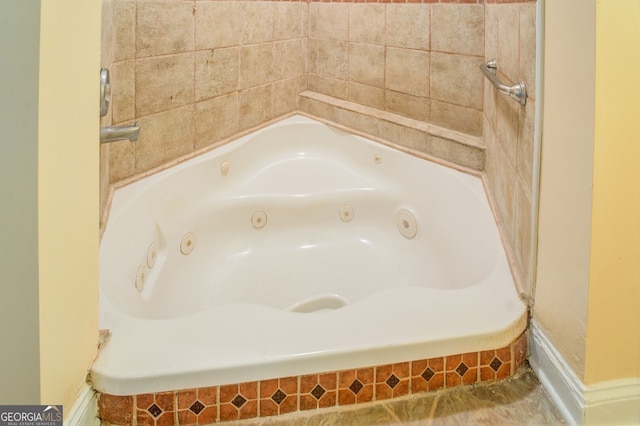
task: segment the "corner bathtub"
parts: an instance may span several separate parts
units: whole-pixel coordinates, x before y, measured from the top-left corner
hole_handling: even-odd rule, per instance
[[[500,237],[480,179],[344,132],[302,116],[292,116],[190,160],[116,190],[100,249],[100,326],[111,331],[92,368],[91,377],[96,390],[113,395],[130,395],[238,383],[400,362],[502,347],[514,341],[526,327],[526,309],[517,295]]]

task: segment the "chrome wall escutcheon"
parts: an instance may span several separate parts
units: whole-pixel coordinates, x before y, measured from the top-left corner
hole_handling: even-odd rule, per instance
[[[103,117],[107,115],[108,110],[109,106],[110,90],[110,76],[108,68],[102,68],[100,72],[100,116]]]

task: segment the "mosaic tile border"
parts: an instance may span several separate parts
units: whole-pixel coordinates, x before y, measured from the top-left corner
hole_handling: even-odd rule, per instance
[[[526,358],[527,346],[527,330],[509,345],[502,348],[356,369],[273,379],[244,383],[130,396],[117,396],[99,393],[99,416],[102,421],[112,425],[153,426],[176,425],[201,425],[243,419],[272,416],[295,412],[350,405],[401,397],[408,395],[481,382],[503,379],[514,375]]]

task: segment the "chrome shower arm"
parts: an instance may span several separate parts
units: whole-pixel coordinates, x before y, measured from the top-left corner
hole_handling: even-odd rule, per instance
[[[114,126],[104,127],[100,129],[100,143],[107,143],[122,140],[137,141],[139,138],[140,127],[137,121],[132,125],[118,126]]]

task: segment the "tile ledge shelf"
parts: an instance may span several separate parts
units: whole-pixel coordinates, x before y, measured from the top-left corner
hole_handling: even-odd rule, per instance
[[[307,90],[300,93],[298,110],[302,113],[343,128],[353,133],[358,134],[417,156],[426,158],[453,168],[476,175],[484,171],[485,157],[485,149],[482,137],[469,135],[390,112],[333,97],[328,95]]]

